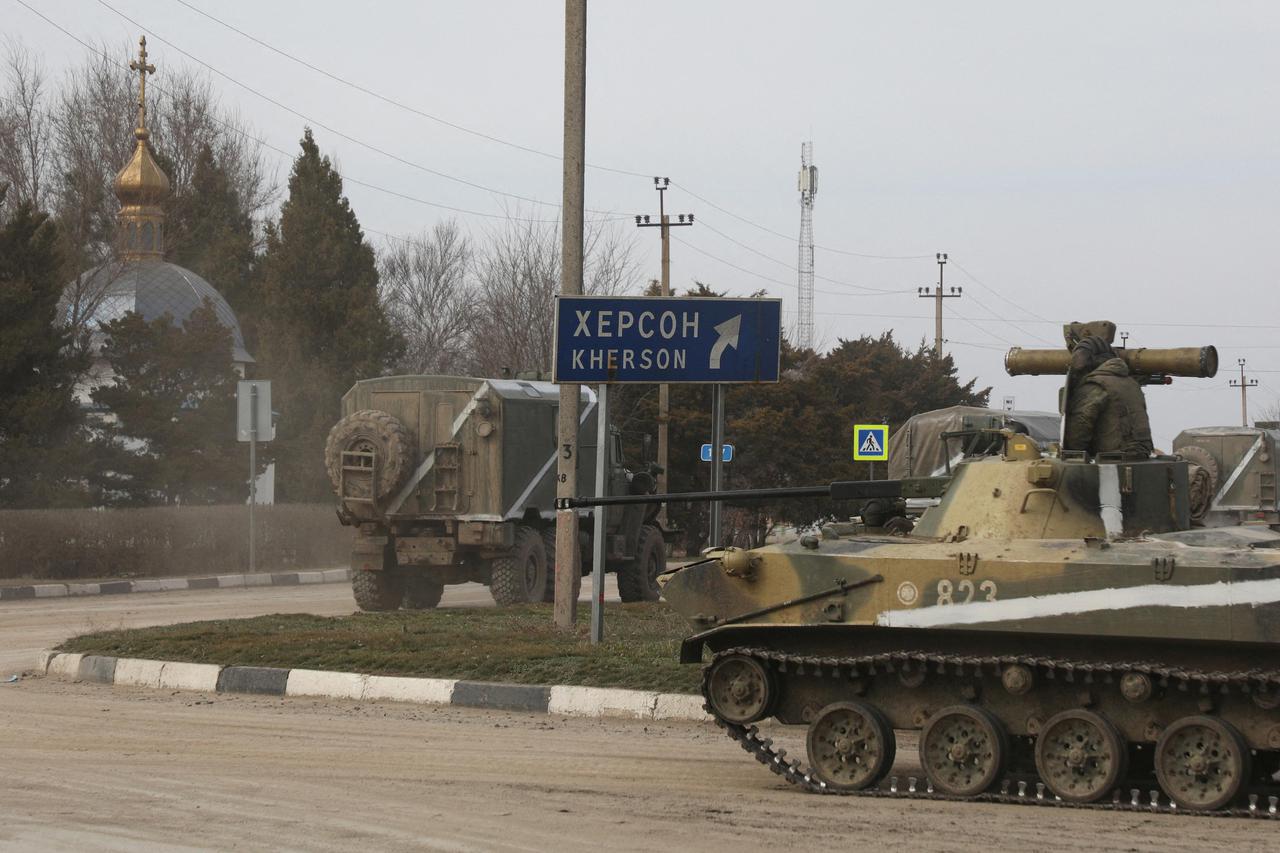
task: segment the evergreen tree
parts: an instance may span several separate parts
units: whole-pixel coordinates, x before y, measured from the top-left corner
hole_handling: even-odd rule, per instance
[[[86,365],[83,359],[73,353],[71,335],[59,318],[59,301],[62,289],[57,229],[47,216],[22,203],[0,227],[0,507],[66,506],[82,502],[85,496],[79,479],[84,457],[79,408],[74,397],[76,380]],[[5,187],[0,186],[0,204],[5,197]]]
[[[218,319],[213,305],[207,300],[178,327],[168,314],[149,322],[134,311],[103,326],[105,337],[102,354],[112,366],[113,382],[94,389],[91,399],[107,412],[100,430],[100,460],[94,480],[103,502],[139,505],[157,503],[209,504],[242,501],[248,493],[242,452],[235,435],[235,398],[238,376],[231,362],[232,336]]]
[[[321,155],[309,128],[301,141],[302,154],[294,162],[279,222],[268,227],[260,280],[263,309],[259,319],[259,374],[273,380],[274,403],[281,416],[277,436],[271,448],[276,461],[277,497],[286,500],[322,500],[331,492],[323,466],[323,445],[328,430],[339,417],[341,395],[358,379],[376,376],[386,371],[403,352],[403,342],[392,329],[380,303],[375,257],[343,192],[342,180],[327,157]]]
[[[254,237],[253,224],[225,167],[216,160],[210,146],[206,143],[199,152],[189,188],[175,194],[171,201],[166,227],[166,244],[168,259],[199,274],[218,289],[236,312],[247,335],[259,307],[253,298],[251,278],[254,255]]]

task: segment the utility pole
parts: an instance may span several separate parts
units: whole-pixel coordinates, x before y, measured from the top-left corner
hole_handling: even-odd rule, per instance
[[[948,257],[947,253],[935,253],[939,270],[939,279],[936,287],[918,287],[918,298],[931,298],[935,300],[935,357],[941,361],[943,355],[943,330],[942,307],[944,298],[959,298],[962,294],[962,288],[953,286],[947,291],[944,287],[944,270]]]
[[[651,222],[649,215],[635,215],[636,227],[659,227],[661,240],[661,295],[668,298],[671,294],[670,285],[670,227],[693,226],[694,214],[678,214],[678,222],[670,222],[670,216],[665,213],[665,192],[670,186],[670,177],[653,177],[654,187],[659,193],[659,222]],[[669,433],[669,386],[664,383],[659,385],[657,463],[661,470],[657,477],[657,494],[667,494]]]
[[[1242,426],[1248,427],[1247,388],[1258,386],[1258,381],[1255,379],[1246,380],[1245,373],[1245,369],[1246,359],[1239,357],[1238,362],[1240,373],[1240,380],[1229,380],[1230,387],[1239,387],[1241,394],[1241,410]]]
[[[565,0],[565,59],[563,125],[562,246],[561,294],[582,295],[583,268],[586,72],[586,0]],[[560,628],[570,630],[574,627],[581,580],[579,548],[578,514],[576,509],[558,509],[556,515],[556,537],[554,607],[554,622]],[[559,448],[557,470],[557,498],[572,498],[576,494],[580,384],[561,384],[558,417]],[[601,435],[597,441],[603,444],[608,436]]]

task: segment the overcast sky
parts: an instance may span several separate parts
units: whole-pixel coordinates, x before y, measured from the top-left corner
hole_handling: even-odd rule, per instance
[[[1020,408],[1055,408],[1055,379],[1005,376],[1001,362],[1008,345],[1060,345],[1062,320],[1114,318],[1136,346],[1218,345],[1224,367],[1214,380],[1182,379],[1147,392],[1158,445],[1167,449],[1183,427],[1239,423],[1239,393],[1226,385],[1241,356],[1260,385],[1249,397],[1253,418],[1280,401],[1280,301],[1271,246],[1280,222],[1280,4],[1264,2],[783,2],[591,2],[588,21],[587,162],[644,176],[588,169],[587,207],[624,215],[657,211],[650,175],[671,176],[668,212],[694,212],[699,224],[673,233],[672,285],[681,289],[697,279],[736,294],[766,288],[794,316],[799,205],[796,181],[801,141],[812,139],[821,178],[815,207],[817,336],[825,343],[891,328],[909,345],[933,336],[932,302],[916,298],[916,287],[936,283],[935,251],[950,253],[946,284],[964,286],[964,297],[948,301],[945,333],[962,375],[993,387],[992,404],[1011,394]],[[193,6],[315,66],[439,118],[543,153],[561,151],[563,5],[559,2],[244,2],[232,0],[105,0],[133,24],[97,0],[26,0],[84,40],[117,44],[122,57],[144,26],[159,73],[197,58],[312,119],[318,142],[346,175],[441,204],[497,215],[518,205],[528,216],[555,217],[556,211],[438,178],[338,137],[322,124],[425,167],[517,195],[558,203],[561,171],[557,160],[481,138],[384,103],[300,66],[192,11]],[[418,231],[453,215],[477,233],[498,220],[435,208],[348,183],[348,195],[371,240]],[[82,60],[85,49],[12,0],[0,0],[4,30],[39,51],[54,74]],[[215,75],[221,95],[270,143],[293,154],[304,120]],[[658,276],[657,232],[639,232],[645,279]],[[846,252],[923,258],[873,261]],[[284,179],[288,159],[271,153]]]

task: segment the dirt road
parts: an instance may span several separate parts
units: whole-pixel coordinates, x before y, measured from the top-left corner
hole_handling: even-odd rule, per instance
[[[53,647],[69,637],[98,630],[152,626],[200,620],[259,616],[274,613],[307,613],[319,615],[343,615],[356,610],[349,585],[343,583],[158,593],[143,593],[4,602],[0,604],[0,676],[30,668],[39,650]],[[493,602],[487,587],[471,583],[446,587],[441,606],[491,606]],[[609,574],[605,583],[606,600],[617,600],[615,577]],[[589,600],[590,579],[584,581],[583,600]]]
[[[460,709],[142,691],[33,679],[0,687],[0,790],[0,849],[133,850],[167,849],[432,850],[732,850],[771,849],[924,851],[1059,850],[1261,851],[1274,848],[1280,827],[1271,822],[1101,813],[1005,806],[855,800],[802,794],[779,782],[709,726],[572,719]]]

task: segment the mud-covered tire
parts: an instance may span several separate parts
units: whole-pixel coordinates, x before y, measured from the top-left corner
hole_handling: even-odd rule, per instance
[[[617,580],[620,598],[623,602],[658,601],[660,593],[656,580],[657,576],[665,567],[665,542],[659,529],[651,525],[644,525],[639,532],[635,558],[619,570]]]
[[[1209,452],[1199,446],[1188,445],[1177,451],[1177,455],[1189,463],[1189,512],[1192,521],[1198,524],[1203,521],[1211,507],[1213,498],[1216,494],[1220,481],[1220,472],[1217,463]]]
[[[364,611],[391,611],[399,608],[405,593],[403,579],[397,569],[384,569],[382,570],[354,570],[352,576],[352,590],[357,606]]]
[[[556,530],[554,524],[542,529],[541,534],[546,555],[547,571],[547,581],[542,601],[547,602],[554,602],[554,597],[556,577]]]
[[[373,487],[374,494],[363,496],[379,501],[388,497],[402,486],[413,468],[415,457],[415,439],[406,426],[396,417],[388,413],[375,410],[361,410],[345,416],[329,432],[325,447],[325,463],[335,493],[340,493],[343,480],[342,463],[342,452],[356,450],[374,451],[377,456],[377,481]]]
[[[421,571],[413,571],[403,580],[404,592],[402,602],[403,609],[414,610],[433,609],[438,606],[443,594],[444,588],[443,584]]]
[[[493,599],[500,606],[542,601],[547,587],[548,563],[542,536],[537,530],[520,524],[516,530],[514,547],[510,555],[492,560],[490,588]]]

